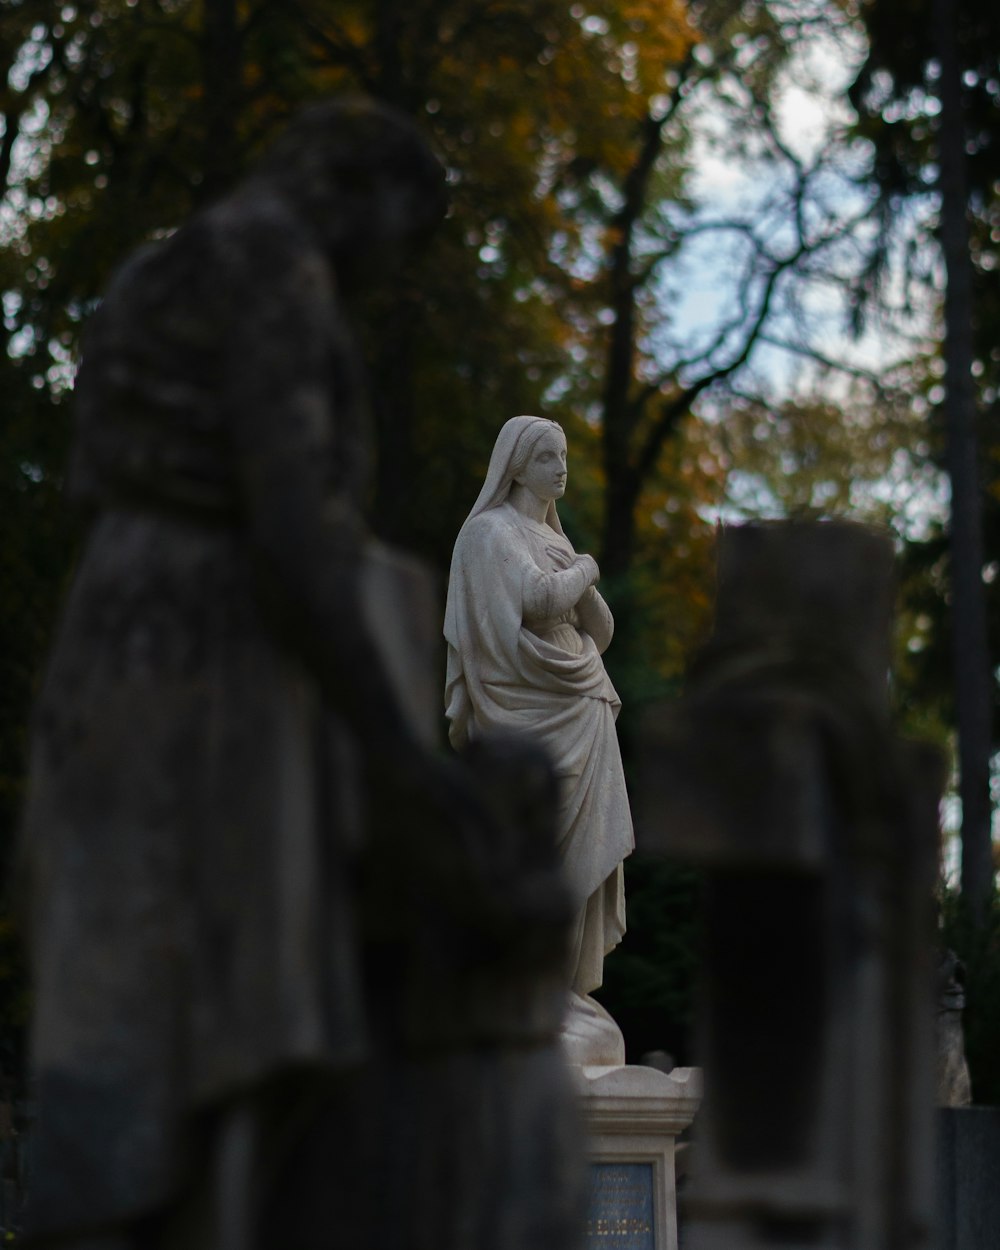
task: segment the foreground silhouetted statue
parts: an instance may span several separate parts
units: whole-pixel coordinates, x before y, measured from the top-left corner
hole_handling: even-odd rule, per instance
[[[465,775],[441,765],[414,724],[376,635],[368,572],[375,556],[360,514],[368,463],[363,377],[341,296],[404,253],[443,216],[443,172],[413,127],[387,110],[359,102],[316,107],[297,121],[238,190],[123,265],[88,328],[77,389],[78,434],[69,486],[93,518],[37,707],[20,868],[36,994],[32,1052],[39,1108],[26,1220],[30,1244],[94,1250],[323,1245],[564,1247],[573,1233],[575,1182],[553,1153],[568,1124],[555,1038],[560,1004],[559,966],[569,914],[548,825],[523,846],[531,822],[503,811],[512,794],[535,796],[536,820],[548,820],[546,766],[520,753],[478,764],[483,787],[507,778],[487,816]],[[451,1152],[476,1174],[455,1202],[428,1162]],[[459,1107],[488,1092],[492,1137],[472,1124],[458,1142]],[[508,1187],[527,1134],[534,1166],[513,1195]],[[513,1042],[518,1052],[505,1084],[495,1060]],[[502,1199],[521,1222],[492,1218]],[[465,1223],[441,1228],[449,1210]]]

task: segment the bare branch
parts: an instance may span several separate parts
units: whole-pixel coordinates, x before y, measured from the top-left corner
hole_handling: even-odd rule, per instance
[[[682,417],[687,413],[698,396],[738,370],[748,359],[768,318],[779,279],[796,262],[797,254],[772,270],[766,280],[758,309],[752,324],[747,330],[742,347],[728,363],[705,374],[664,404],[642,443],[634,465],[640,481],[652,471],[665,441]]]
[[[766,333],[761,333],[758,338],[759,342],[812,361],[823,368],[870,384],[878,394],[887,398],[896,397],[904,393],[904,388],[887,384],[882,373],[836,360],[826,355],[814,347],[779,338]]]

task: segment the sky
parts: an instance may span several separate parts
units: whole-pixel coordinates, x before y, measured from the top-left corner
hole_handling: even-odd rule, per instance
[[[653,345],[663,363],[690,353],[692,344],[709,345],[738,305],[740,280],[751,259],[747,230],[776,256],[795,248],[798,237],[792,196],[797,166],[809,180],[801,221],[806,238],[829,238],[812,271],[789,277],[778,287],[778,312],[750,361],[753,385],[776,405],[791,397],[820,394],[850,410],[859,385],[851,371],[872,371],[886,384],[905,386],[905,362],[930,344],[934,331],[933,308],[919,305],[911,315],[871,320],[860,335],[851,330],[849,292],[862,262],[870,225],[846,226],[866,213],[870,195],[864,184],[868,153],[863,141],[842,142],[843,131],[855,120],[846,92],[865,56],[863,34],[846,23],[835,36],[819,26],[799,42],[781,77],[773,121],[781,151],[765,140],[763,128],[748,135],[744,123],[749,103],[737,95],[726,105],[716,88],[691,101],[688,114],[693,130],[691,190],[697,209],[685,218],[704,232],[686,245],[663,284],[664,324]],[[897,516],[899,531],[916,538],[945,513],[948,497],[946,480],[920,456],[927,401],[916,396],[898,401],[911,410],[913,453],[894,456],[877,482],[859,483],[853,497],[860,513],[885,504]],[[777,515],[781,506],[758,482],[734,473],[716,519],[751,514]],[[905,297],[897,271],[891,270],[886,294],[898,310]],[[847,369],[817,369],[808,359],[810,351]],[[740,227],[729,230],[707,228],[725,222]],[[929,205],[915,207],[914,214],[927,214]],[[712,420],[710,403],[701,412]]]

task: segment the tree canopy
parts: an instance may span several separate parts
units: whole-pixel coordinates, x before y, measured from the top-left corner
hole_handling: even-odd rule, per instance
[[[563,422],[570,440],[571,484],[562,515],[578,547],[597,555],[620,632],[608,662],[626,701],[622,734],[628,746],[630,708],[673,688],[708,622],[715,524],[733,516],[849,513],[890,522],[913,547],[901,620],[902,703],[912,723],[943,733],[951,712],[938,658],[947,629],[939,538],[914,519],[910,496],[938,499],[938,355],[930,333],[940,292],[933,250],[933,53],[925,22],[898,18],[914,0],[580,0],[94,0],[9,0],[0,7],[0,42],[10,62],[0,95],[0,288],[3,316],[0,502],[7,523],[0,549],[0,637],[5,698],[0,725],[0,821],[9,836],[23,783],[27,711],[78,538],[78,522],[59,494],[70,431],[70,394],[81,330],[115,266],[137,243],[162,236],[233,183],[301,105],[331,94],[362,91],[404,110],[424,128],[447,166],[452,210],[429,250],[390,293],[359,308],[380,439],[371,515],[383,535],[417,550],[443,571],[457,530],[478,491],[495,434],[510,415],[540,411]],[[996,20],[972,18],[974,5],[962,6],[969,78],[972,251],[977,289],[977,380],[986,436],[987,559],[1000,541],[996,443],[995,250]],[[670,923],[690,933],[694,884],[664,884],[660,868],[634,875],[638,921],[621,1002],[642,982],[651,1003],[680,1018],[691,981],[691,958],[657,971],[665,946],[652,920],[656,897],[669,897]],[[847,65],[857,65],[858,124],[835,88],[810,136],[793,114]],[[1000,603],[993,602],[994,635],[1000,641]],[[868,347],[851,348],[851,322]]]

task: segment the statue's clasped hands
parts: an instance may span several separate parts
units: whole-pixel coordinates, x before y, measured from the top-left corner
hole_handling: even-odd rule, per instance
[[[558,571],[566,571],[572,568],[581,568],[585,570],[587,587],[594,585],[600,578],[599,566],[592,556],[585,554],[575,554],[554,544],[546,546],[546,552],[556,565]]]

